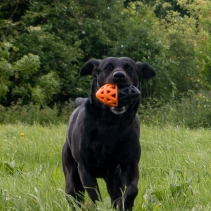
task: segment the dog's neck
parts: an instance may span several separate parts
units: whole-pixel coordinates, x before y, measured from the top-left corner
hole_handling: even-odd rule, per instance
[[[100,124],[104,124],[115,125],[117,124],[123,127],[125,126],[123,125],[130,125],[134,121],[138,107],[139,103],[139,101],[134,102],[133,104],[126,108],[127,110],[125,113],[121,114],[118,115],[111,112],[110,107],[107,106],[98,101],[94,95],[92,94],[91,94],[87,101],[86,106],[87,111],[89,112],[92,117],[96,119],[96,121]]]
[[[115,113],[111,112],[110,107],[107,106],[103,104],[96,98],[95,94],[99,87],[99,84],[97,83],[93,83],[90,91],[90,95],[87,101],[86,106],[87,111],[89,112],[92,117],[94,117],[99,124],[103,123],[106,124],[111,125],[115,125],[117,124],[123,127],[125,126],[123,125],[131,125],[134,120],[136,116],[136,113],[138,109],[139,103],[139,99],[132,104],[126,108],[126,112],[125,112],[121,114],[113,114]]]

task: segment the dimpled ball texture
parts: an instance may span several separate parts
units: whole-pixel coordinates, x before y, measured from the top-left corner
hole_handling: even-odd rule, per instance
[[[100,87],[100,88],[96,93],[96,98],[101,102],[106,105],[110,106],[111,107],[118,107],[118,86],[114,84],[105,84],[104,86]]]
[[[100,87],[100,88],[96,93],[96,98],[102,103],[108,106],[113,107],[118,107],[128,105],[132,103],[137,100],[140,96],[140,92],[135,86],[131,85],[125,86],[120,88],[118,85],[114,84],[105,84],[104,86]]]

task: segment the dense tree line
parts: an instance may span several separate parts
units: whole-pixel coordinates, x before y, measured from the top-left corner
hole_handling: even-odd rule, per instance
[[[165,102],[185,94],[191,90],[195,92],[201,89],[210,90],[211,78],[211,2],[207,0],[197,0],[193,1],[183,0],[138,1],[108,0],[22,0],[11,0],[0,3],[0,104],[7,106],[18,101],[23,104],[31,102],[41,105],[51,105],[57,102],[64,102],[79,96],[86,96],[89,91],[90,78],[80,78],[78,74],[81,65],[91,58],[103,58],[109,56],[127,56],[139,61],[149,62],[157,71],[157,76],[153,81],[143,85],[143,94],[157,98]]]

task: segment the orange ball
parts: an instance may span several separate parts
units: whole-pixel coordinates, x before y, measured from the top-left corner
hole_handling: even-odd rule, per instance
[[[114,84],[106,84],[100,88],[96,93],[96,98],[104,104],[109,106],[112,107],[118,107],[118,86]]]
[[[113,107],[119,107],[131,104],[132,103],[140,98],[140,90],[135,87],[136,86],[131,85],[121,86],[121,88],[114,84],[104,84],[96,93],[96,97],[99,101],[108,106]]]

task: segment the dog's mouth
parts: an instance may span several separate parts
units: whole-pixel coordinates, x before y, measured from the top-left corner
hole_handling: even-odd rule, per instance
[[[110,111],[114,113],[115,114],[119,115],[125,112],[126,110],[125,106],[121,106],[123,107],[110,107]]]

